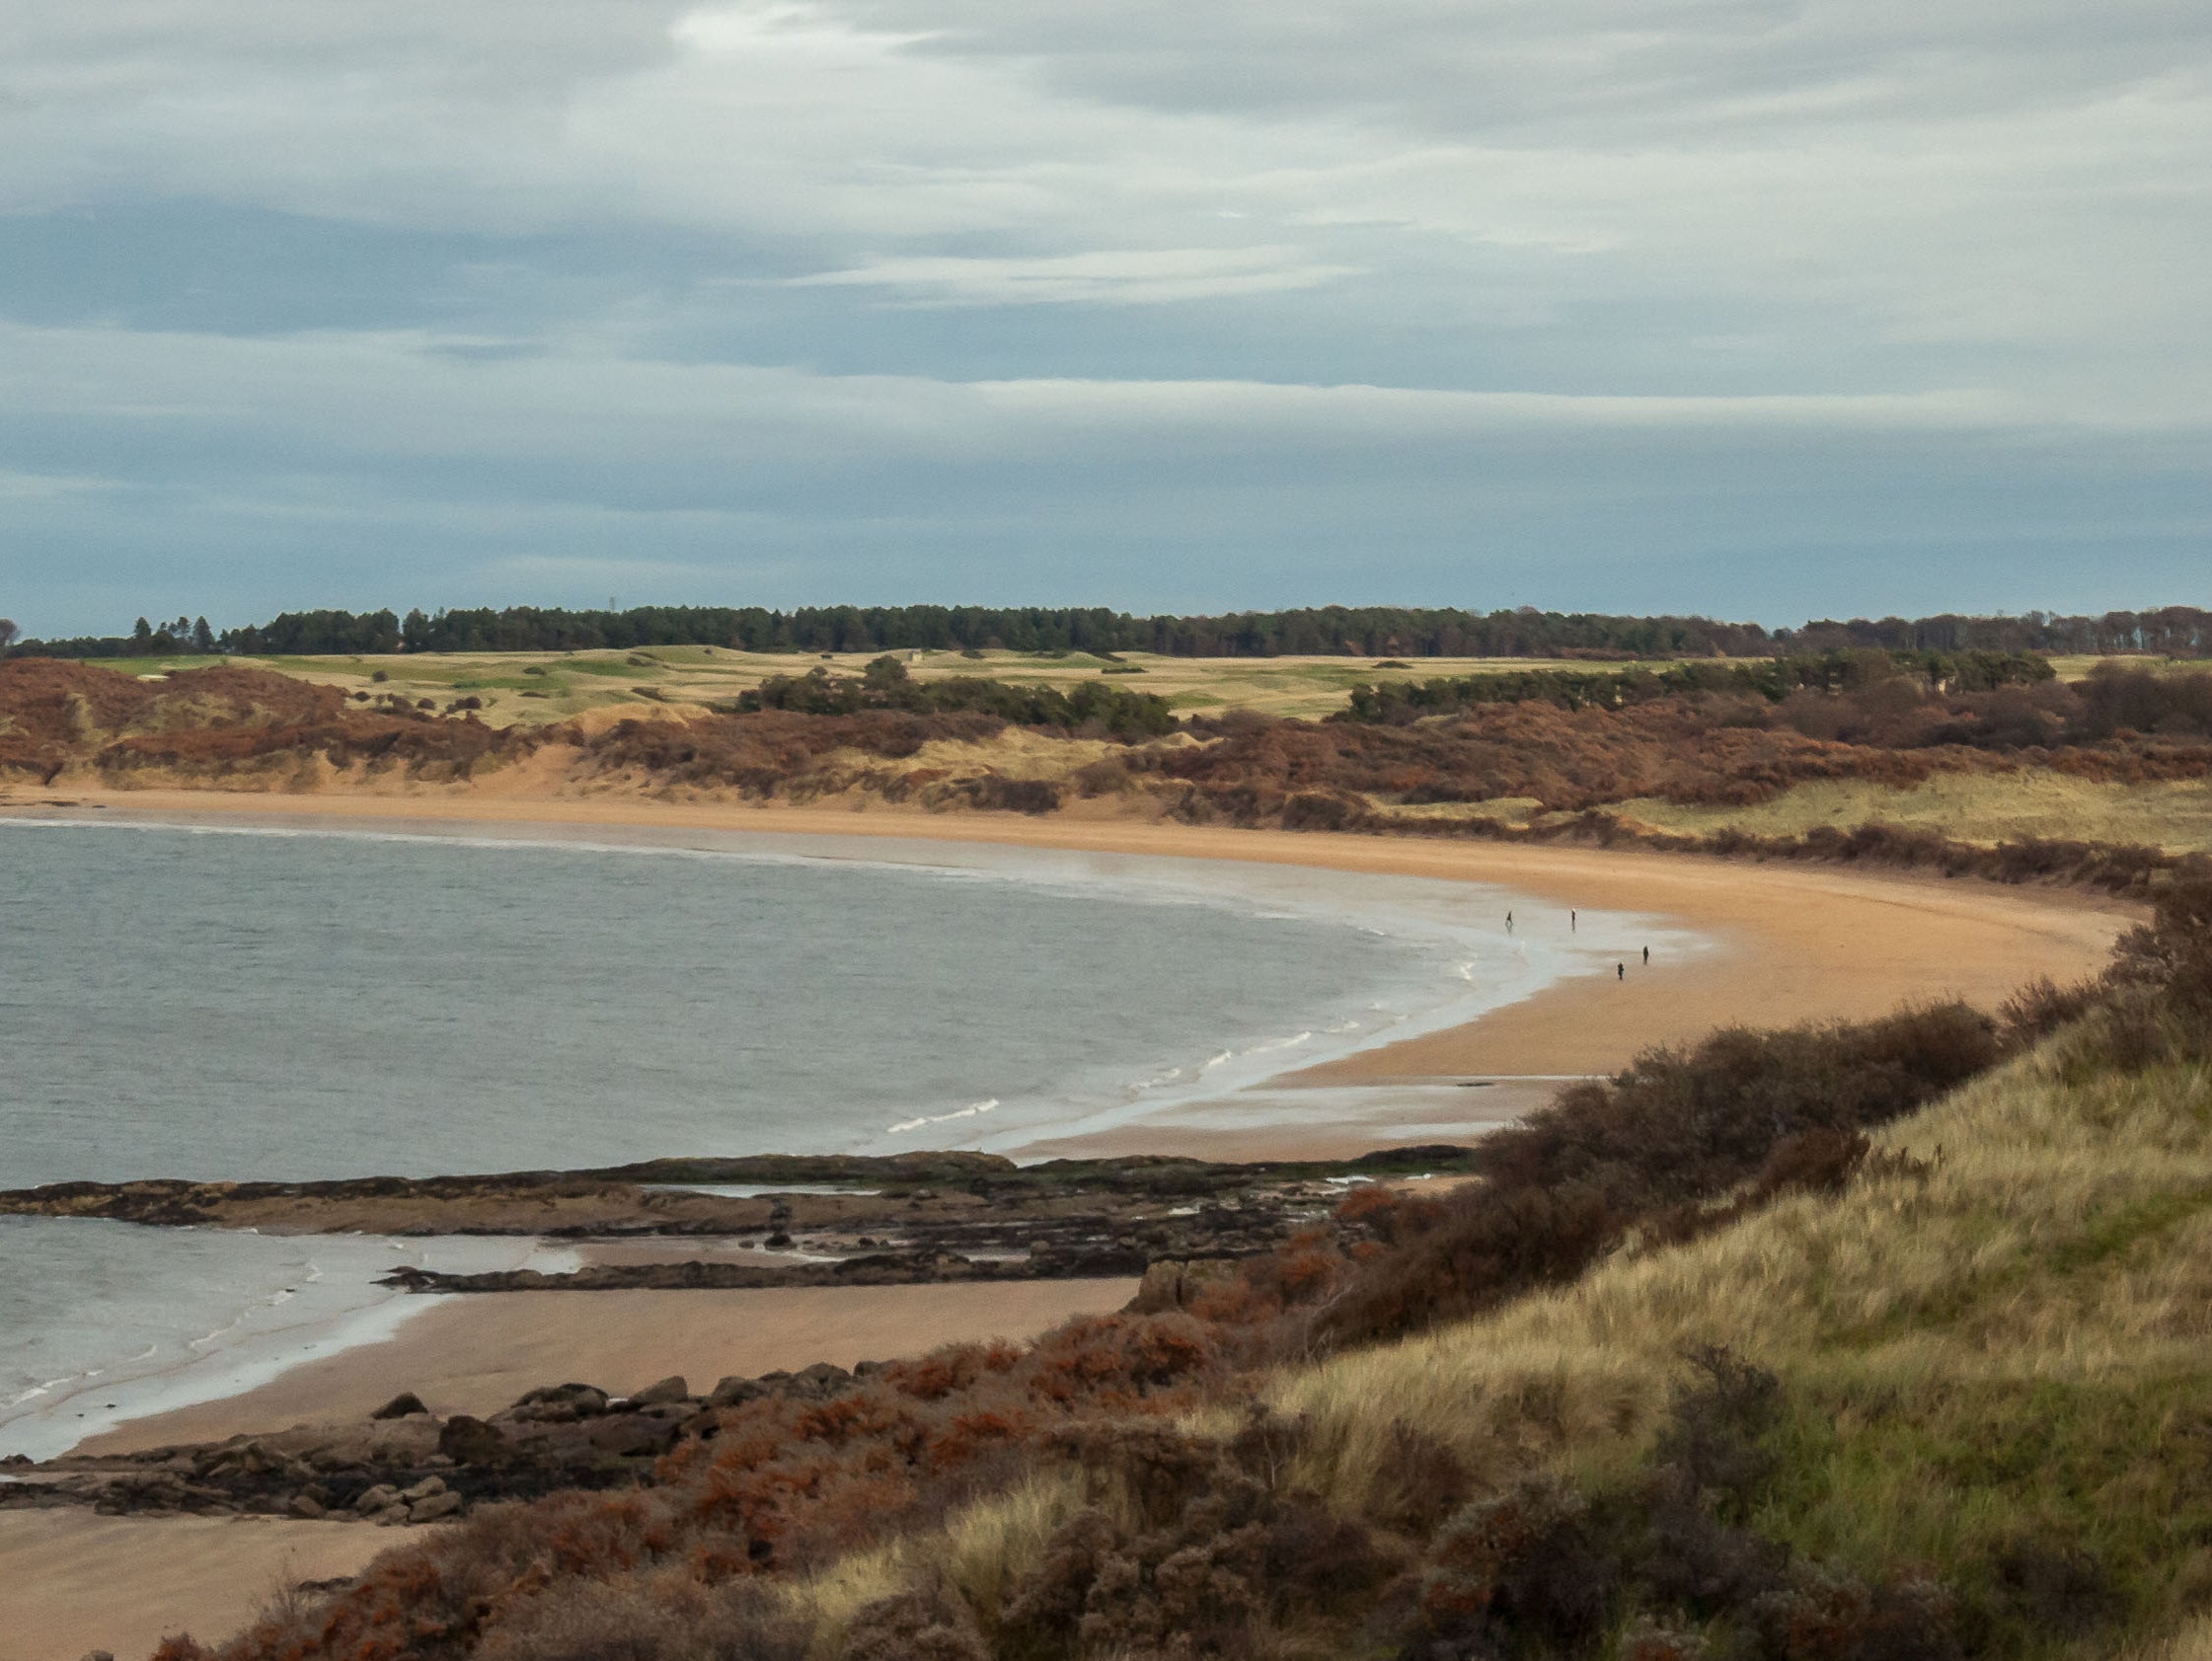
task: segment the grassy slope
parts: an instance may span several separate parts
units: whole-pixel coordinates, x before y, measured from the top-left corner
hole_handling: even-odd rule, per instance
[[[1583,1477],[1617,1472],[1640,1453],[1685,1347],[1721,1341],[1782,1377],[1789,1405],[1785,1473],[1760,1522],[1773,1536],[1867,1571],[1905,1558],[1969,1584],[1998,1546],[2024,1537],[2062,1538],[2098,1553],[2150,1622],[2212,1597],[2212,1070],[2183,1064],[2123,1076],[2079,1058],[2080,1037],[2041,1049],[1876,1139],[1935,1164],[1933,1175],[1864,1178],[1839,1198],[1799,1198],[1703,1243],[1612,1264],[1576,1286],[1430,1337],[1337,1361],[1284,1381],[1282,1406],[1314,1415],[1328,1433],[1310,1478],[1347,1509],[1365,1504],[1362,1475],[1393,1419],[1408,1419],[1487,1465],[1556,1460]]]
[[[1645,1457],[1689,1346],[1721,1342],[1781,1377],[1787,1413],[1776,1439],[1784,1463],[1755,1522],[1765,1534],[1869,1576],[1916,1562],[1968,1592],[1987,1587],[1994,1554],[2019,1542],[2058,1542],[2096,1553],[2128,1603],[2126,1627],[2098,1633],[2098,1650],[2131,1638],[2163,1661],[2212,1655],[2212,1623],[2187,1623],[2212,1600],[2212,1068],[2178,1063],[2132,1075],[2112,1071],[2079,1029],[1894,1127],[1876,1143],[1932,1163],[1930,1173],[1863,1177],[1838,1197],[1798,1197],[1695,1245],[1618,1258],[1573,1285],[1431,1335],[1287,1373],[1271,1394],[1281,1410],[1307,1415],[1318,1433],[1292,1477],[1352,1516],[1388,1509],[1373,1477],[1400,1423],[1425,1430],[1494,1482],[1549,1466],[1593,1488],[1621,1478]],[[831,1624],[920,1574],[941,1577],[989,1620],[1005,1586],[1033,1564],[1040,1541],[1080,1503],[1070,1481],[1045,1478],[928,1537],[845,1562],[797,1594]]]
[[[1938,832],[1955,840],[1985,844],[2039,839],[2153,845],[2174,852],[2212,852],[2212,784],[2188,781],[2133,786],[2085,780],[2045,770],[2024,769],[2014,774],[1941,774],[1910,790],[1895,790],[1865,781],[1822,782],[1798,787],[1753,806],[1681,805],[1649,797],[1624,801],[1614,810],[1630,821],[1680,834],[1708,835],[1727,827],[1762,836],[1795,836],[1822,825],[1846,829],[1872,822]]]

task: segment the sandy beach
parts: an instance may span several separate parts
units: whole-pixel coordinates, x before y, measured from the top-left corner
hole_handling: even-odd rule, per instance
[[[99,1649],[128,1661],[142,1661],[164,1637],[184,1631],[211,1643],[238,1630],[286,1586],[352,1575],[395,1541],[387,1530],[272,1518],[105,1517],[81,1510],[0,1511],[0,1661],[75,1661]]]
[[[1120,1309],[1135,1293],[1134,1279],[741,1291],[529,1292],[440,1298],[388,1338],[304,1364],[250,1392],[129,1422],[79,1445],[86,1454],[120,1453],[308,1424],[361,1419],[403,1391],[414,1391],[434,1413],[488,1415],[543,1384],[574,1381],[625,1394],[677,1374],[703,1392],[723,1377],[914,1355],[951,1342],[1029,1337],[1072,1317]]]

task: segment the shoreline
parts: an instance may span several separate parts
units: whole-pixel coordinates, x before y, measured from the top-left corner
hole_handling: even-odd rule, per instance
[[[915,1102],[873,1128],[854,1127],[839,1151],[868,1155],[964,1148],[1033,1161],[1032,1144],[1084,1153],[1110,1136],[1116,1148],[1239,1162],[1278,1157],[1283,1138],[1314,1120],[1311,1101],[1283,1114],[1264,1136],[1204,1134],[1182,1120],[1187,1108],[1210,1120],[1218,1105],[1381,1046],[1460,1028],[1563,980],[1609,975],[1623,941],[1657,946],[1659,961],[1679,964],[1711,954],[1716,943],[1655,916],[1583,907],[1579,937],[1532,896],[1490,881],[1348,867],[1332,873],[1302,862],[1187,854],[1180,849],[1048,846],[1024,837],[939,837],[936,819],[891,823],[878,835],[855,837],[848,822],[669,823],[648,812],[591,819],[252,812],[142,811],[140,798],[10,812],[0,802],[0,822],[287,838],[353,837],[464,848],[683,859],[930,874],[1155,908],[1164,920],[1191,907],[1294,920],[1390,939],[1401,968],[1387,979],[1336,983],[1339,1008],[1288,1011],[1281,1026],[1245,1020],[1214,1029],[1217,1048],[1194,1033],[1174,1052],[1130,1054],[1125,1075],[1094,1069],[1009,1102]],[[1342,1132],[1312,1157],[1352,1157],[1398,1140],[1376,1102],[1352,1103]],[[1458,1084],[1458,1080],[1351,1079],[1353,1088]],[[663,1156],[685,1157],[710,1151],[687,1144],[654,1145]],[[1147,1140],[1157,1129],[1189,1146],[1159,1147]],[[1525,922],[1517,935],[1499,924],[1517,909]],[[1489,1114],[1450,1134],[1479,1134]],[[135,1170],[111,1175],[178,1174]]]
[[[1529,996],[1444,1029],[1382,1042],[1267,1081],[1270,1088],[1319,1086],[1368,1088],[1440,1080],[1549,1080],[1612,1072],[1652,1044],[1685,1042],[1725,1023],[1766,1025],[1875,1015],[1915,998],[1959,996],[1990,1008],[2038,973],[2063,981],[2095,971],[2140,909],[2109,896],[1910,872],[1722,859],[1718,856],[1190,826],[1127,818],[937,813],[884,807],[831,808],[496,793],[491,791],[402,795],[68,789],[31,798],[0,796],[0,815],[39,819],[84,810],[125,821],[192,826],[257,823],[272,829],[409,828],[449,835],[464,827],[830,836],[1254,864],[1490,884],[1565,909],[1638,915],[1688,929],[1716,947],[1684,966],[1655,961],[1652,974],[1617,981],[1591,973],[1562,975]],[[1120,1140],[1120,1129],[1081,1144]],[[1128,1128],[1178,1130],[1171,1122]]]
[[[1709,857],[1192,827],[1124,820],[1036,820],[1009,816],[493,795],[389,796],[79,791],[0,803],[7,817],[98,817],[120,823],[336,831],[586,830],[603,837],[697,832],[843,837],[1303,867],[1319,870],[1494,884],[1538,904],[1645,919],[1708,944],[1687,961],[1622,980],[1569,966],[1535,991],[1445,1026],[1399,1037],[1093,1130],[1047,1131],[996,1150],[1026,1161],[1152,1153],[1224,1161],[1347,1158],[1395,1145],[1469,1140],[1543,1103],[1564,1079],[1612,1072],[1651,1044],[1690,1041],[1715,1027],[1879,1014],[1909,999],[1959,995],[1988,1007],[2039,972],[2064,981],[2098,966],[2131,908],[2101,897],[1894,873],[1738,864]],[[589,1300],[709,1295],[592,1292]],[[279,1371],[277,1381],[336,1360],[326,1355]],[[401,1326],[422,1329],[422,1312],[409,1312]],[[339,1358],[375,1343],[340,1346]]]

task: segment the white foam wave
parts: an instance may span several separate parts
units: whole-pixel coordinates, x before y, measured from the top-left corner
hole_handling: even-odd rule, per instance
[[[899,1122],[886,1127],[886,1134],[903,1134],[930,1126],[977,1117],[995,1110],[1002,1103],[996,1098],[990,1098],[942,1115],[926,1115]]]

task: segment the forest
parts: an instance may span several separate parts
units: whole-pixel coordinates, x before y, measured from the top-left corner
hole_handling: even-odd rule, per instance
[[[501,609],[307,611],[217,632],[202,617],[147,622],[120,636],[20,641],[15,654],[90,658],[220,652],[247,656],[617,649],[671,645],[709,645],[754,651],[864,652],[895,650],[1137,651],[1183,657],[1276,656],[1581,658],[1600,661],[1808,654],[1862,648],[1942,653],[2149,654],[2188,658],[2212,656],[2212,612],[2184,606],[2070,617],[2036,612],[2018,616],[1814,621],[1794,630],[1677,616],[1638,617],[1516,609],[1328,607],[1205,616],[1136,616],[1101,608],[911,607],[640,607],[624,610]]]

